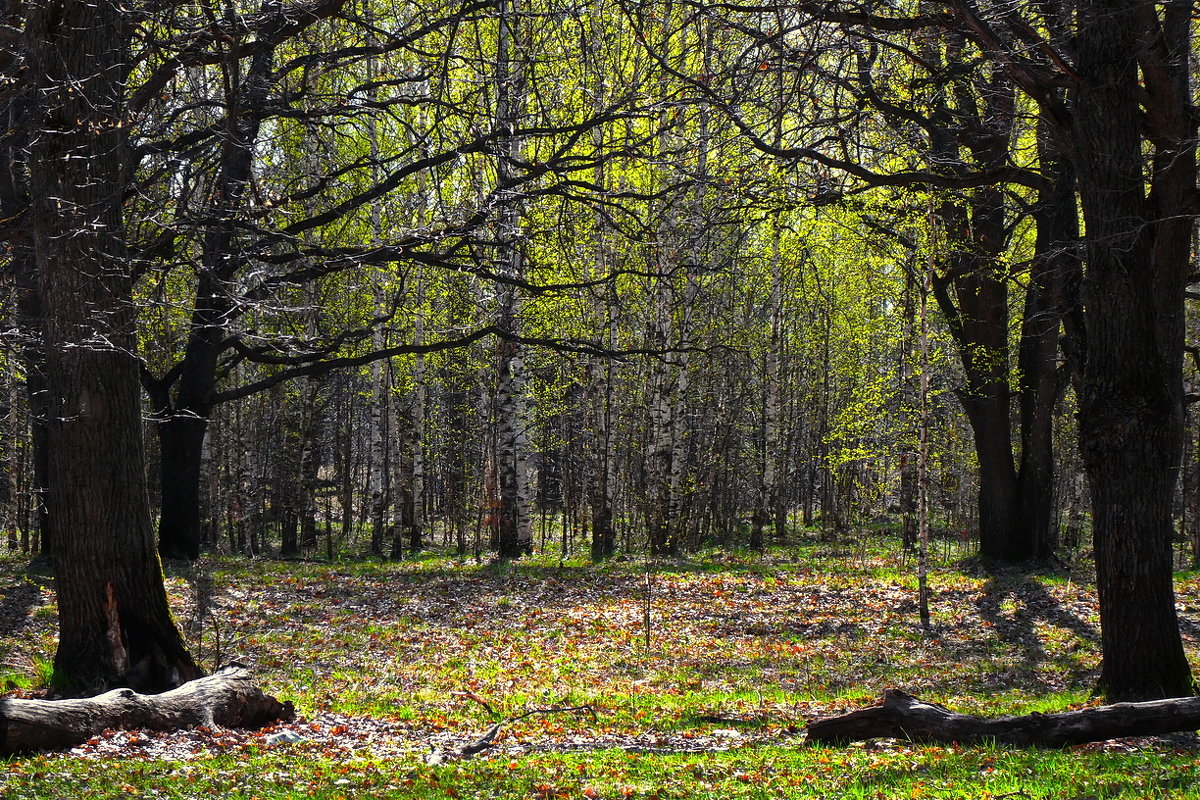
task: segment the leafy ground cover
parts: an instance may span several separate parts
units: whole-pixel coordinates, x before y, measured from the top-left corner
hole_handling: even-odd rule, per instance
[[[254,665],[266,689],[297,704],[300,719],[266,731],[191,730],[165,734],[113,730],[70,752],[11,759],[0,779],[0,797],[329,798],[379,797],[579,798],[942,797],[1017,798],[1200,797],[1200,748],[1192,735],[1126,740],[1056,751],[929,747],[893,741],[830,749],[803,745],[804,721],[871,702],[892,685],[961,710],[987,714],[1058,710],[1087,704],[1098,664],[1098,626],[1093,589],[1085,574],[984,576],[946,564],[933,575],[935,630],[926,634],[917,623],[914,578],[890,541],[870,548],[809,544],[757,555],[715,552],[680,561],[617,560],[603,565],[538,556],[508,565],[486,565],[437,554],[396,564],[365,562],[320,563],[210,559],[168,576],[176,613],[207,667],[233,659]],[[19,693],[35,691],[53,651],[54,593],[46,576],[10,559],[0,564],[0,687]],[[1200,576],[1181,574],[1178,586],[1187,642],[1196,664]],[[470,759],[458,755],[496,722],[535,709],[586,707],[583,711],[535,714],[502,726],[491,747]]]

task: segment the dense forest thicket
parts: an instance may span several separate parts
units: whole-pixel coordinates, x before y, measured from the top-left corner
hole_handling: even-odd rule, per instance
[[[67,620],[61,649],[105,651],[116,605],[137,617],[120,623],[133,643],[111,655],[118,673],[143,656],[164,686],[196,671],[166,620],[150,519],[163,557],[193,559],[204,549],[289,555],[363,549],[394,558],[432,543],[514,558],[553,537],[602,559],[622,548],[666,555],[712,543],[762,546],[815,524],[831,537],[889,522],[913,545],[930,531],[976,538],[985,563],[1044,562],[1093,538],[1105,635],[1105,686],[1116,699],[1181,693],[1191,687],[1169,588],[1174,540],[1200,542],[1195,422],[1186,419],[1193,225],[1197,205],[1190,4],[1081,0],[1066,4],[637,2],[633,0],[471,0],[404,4],[353,0],[145,6],[59,0],[12,6],[1,43],[7,117],[0,205],[7,243],[3,523],[10,547],[54,554]]]
[[[950,113],[990,91],[952,64],[903,63],[904,39],[869,55],[852,33],[793,12],[609,4],[370,5],[339,10],[294,40],[257,46],[252,59],[239,52],[283,6],[224,10],[236,38],[198,55],[188,48],[208,21],[198,8],[144,28],[133,145],[139,156],[128,213],[151,485],[168,556],[208,549],[288,553],[360,546],[391,556],[432,542],[475,551],[498,544],[503,492],[518,495],[520,537],[545,540],[548,519],[564,521],[569,546],[652,548],[663,550],[779,538],[799,524],[839,532],[873,525],[889,511],[916,511],[921,303],[926,292],[951,279],[955,245],[942,224],[977,193],[880,187],[815,162],[763,152],[743,136],[746,125],[777,149],[804,146],[877,169],[916,169],[933,157],[916,122],[888,113],[903,98],[911,117]],[[43,412],[28,336],[40,313],[19,275],[9,283],[3,520],[10,547],[37,550],[41,499],[35,442]],[[971,391],[943,313],[929,312],[930,494],[934,517],[957,534],[977,530],[976,460],[958,392]],[[997,288],[1017,298],[1028,288],[1037,232],[1031,193],[1008,186],[993,258],[1008,271]],[[1052,480],[1054,524],[1077,535],[1085,488],[1074,454],[1070,396],[1060,394],[1053,411],[1061,456]],[[985,355],[1016,410],[1020,308]],[[1037,167],[1032,110],[1008,108],[1010,160]],[[869,57],[883,72],[873,85],[846,85]]]

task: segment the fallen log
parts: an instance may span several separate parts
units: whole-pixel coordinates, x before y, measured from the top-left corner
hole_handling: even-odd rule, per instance
[[[205,677],[194,680],[161,694],[141,694],[129,689],[115,689],[91,698],[62,700],[0,699],[0,756],[76,746],[107,729],[123,728],[130,729],[172,730],[199,726],[239,728],[258,728],[270,722],[294,718],[294,707],[290,701],[282,703],[265,693],[253,683],[249,669],[239,664],[230,664]]]
[[[924,701],[897,689],[886,689],[881,703],[839,716],[810,722],[807,727],[807,742],[837,744],[876,738],[898,738],[920,742],[956,743],[965,744],[988,742],[1018,746],[1060,747],[1127,736],[1145,736],[1200,729],[1200,697],[1186,697],[1140,702],[1130,702],[1057,713],[987,718],[953,712],[940,704]]]

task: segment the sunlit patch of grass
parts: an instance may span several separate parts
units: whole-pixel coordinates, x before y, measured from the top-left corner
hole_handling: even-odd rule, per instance
[[[752,799],[786,797],[893,798],[1105,797],[1114,799],[1195,797],[1200,791],[1200,763],[1194,754],[1147,751],[1117,753],[1086,751],[1011,751],[998,748],[923,747],[893,743],[874,747],[830,748],[741,747],[706,753],[609,749],[535,754],[519,758],[497,757],[430,765],[416,758],[330,757],[308,746],[264,748],[192,762],[98,761],[59,756],[38,757],[11,764],[0,780],[0,797],[125,798],[133,794],[147,797],[288,800],[303,798],[475,798],[491,800],[554,800],[558,798],[669,800],[676,798]]]
[[[192,571],[174,568],[168,585],[181,620],[191,616],[193,575],[202,570],[212,578],[211,609],[200,635],[209,643],[219,630],[225,656],[253,662],[266,689],[295,702],[304,715],[320,711],[403,722],[408,752],[426,751],[439,734],[470,742],[494,722],[537,708],[589,706],[597,713],[535,716],[504,728],[512,749],[461,762],[428,765],[413,755],[383,761],[366,751],[352,757],[324,753],[315,741],[284,749],[250,745],[236,753],[179,764],[37,756],[15,760],[0,778],[0,797],[128,797],[122,786],[171,798],[414,797],[560,798],[971,797],[1198,797],[1196,753],[1088,750],[1012,751],[1001,748],[929,748],[890,743],[834,749],[796,747],[805,720],[875,702],[885,687],[896,686],[963,712],[991,715],[1050,712],[1087,705],[1099,660],[1094,590],[1081,576],[961,573],[941,560],[931,574],[933,629],[918,626],[914,562],[891,537],[824,543],[815,535],[765,554],[719,548],[677,559],[616,558],[593,566],[584,555],[562,560],[548,552],[505,565],[431,552],[393,564],[374,560],[319,562],[207,558]],[[0,644],[0,662],[24,675],[52,653],[53,608],[48,594],[29,610],[31,626],[18,642]],[[1181,604],[1186,616],[1200,594],[1200,572],[1181,576]],[[692,734],[731,749],[723,752],[679,753],[678,743]],[[0,559],[0,579],[22,574],[19,562]],[[562,748],[577,741],[583,752],[537,753],[538,747]],[[649,751],[636,753],[610,749],[623,739]],[[649,642],[645,625],[646,599],[650,602]]]
[[[15,690],[22,690],[34,688],[35,682],[28,672],[9,669],[0,669],[0,692],[9,692]]]

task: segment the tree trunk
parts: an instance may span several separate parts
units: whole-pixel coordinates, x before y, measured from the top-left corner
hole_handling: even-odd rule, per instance
[[[616,548],[613,502],[616,480],[616,460],[613,408],[615,370],[612,358],[592,361],[593,377],[584,396],[588,411],[584,420],[591,433],[591,444],[587,449],[586,469],[590,472],[587,497],[592,520],[591,557],[594,562],[614,556]],[[610,248],[606,213],[598,212],[595,217],[595,277],[602,280],[610,270]],[[617,315],[620,299],[615,281],[605,289],[604,315],[606,344],[612,350],[617,350],[619,333]],[[608,82],[599,70],[592,74],[591,91],[598,104],[608,101]],[[598,160],[593,172],[595,186],[607,187],[608,179],[604,160]],[[594,31],[603,30],[605,13],[598,4],[593,7],[592,25]],[[592,132],[593,146],[600,152],[606,145],[604,128],[598,125]],[[585,45],[588,60],[599,64],[595,51],[599,44],[598,38],[589,36]]]
[[[1021,450],[1017,484],[1019,511],[1017,530],[1028,539],[1023,548],[1034,560],[1045,561],[1053,556],[1059,542],[1053,515],[1054,477],[1054,411],[1065,383],[1057,366],[1060,332],[1068,280],[1077,280],[1081,269],[1077,254],[1079,229],[1073,173],[1050,143],[1047,131],[1039,130],[1039,152],[1049,188],[1041,193],[1033,213],[1037,228],[1034,259],[1030,267],[1018,355]]]
[[[838,744],[876,738],[898,738],[908,741],[970,744],[983,743],[1020,746],[1061,747],[1127,736],[1146,736],[1200,728],[1200,698],[1186,697],[1136,703],[1123,703],[1068,712],[992,718],[984,718],[952,712],[943,706],[921,700],[894,688],[884,691],[882,704],[827,719],[810,722],[807,728],[807,742]]]
[[[603,365],[596,365],[597,372],[590,403],[592,419],[591,428],[594,435],[590,464],[592,471],[589,496],[592,524],[591,556],[594,562],[613,556],[616,549],[616,531],[614,525],[613,495],[617,482],[615,436],[613,421],[615,369],[611,359],[607,359]],[[609,302],[606,310],[608,346],[615,349],[617,332],[615,306],[617,301],[615,289],[610,289]]]
[[[241,261],[235,257],[239,235],[238,218],[244,211],[262,117],[256,112],[266,103],[272,83],[273,47],[264,48],[254,56],[244,80],[232,82],[235,89],[224,97],[225,115],[221,150],[211,208],[207,209],[211,222],[202,239],[201,271],[197,279],[189,332],[182,361],[161,380],[142,376],[160,422],[159,440],[162,447],[159,546],[162,557],[194,560],[199,556],[201,537],[201,489],[203,444],[217,389],[218,356],[228,347],[228,325],[241,313],[228,291]],[[222,65],[229,72],[241,70],[238,63]],[[263,0],[264,12],[278,0]]]
[[[902,452],[899,457],[900,482],[898,504],[902,519],[902,548],[907,551],[916,549],[918,543],[919,481],[919,454],[916,440],[919,435],[919,406],[921,397],[915,368],[919,343],[917,332],[917,314],[918,270],[917,263],[914,259],[906,268],[902,312],[902,343],[900,357],[900,401],[903,424]]]
[[[390,364],[383,360],[374,362],[371,369],[372,395],[370,404],[369,445],[368,459],[370,475],[371,553],[382,554],[390,515],[389,510],[393,502],[393,430],[395,418],[392,391],[392,374]],[[384,347],[383,332],[377,328],[373,335],[373,343],[376,348]]]
[[[1018,563],[1031,557],[1026,548],[1027,538],[1017,530],[1019,506],[1017,473],[1014,467],[1009,419],[1009,394],[1006,389],[999,396],[984,398],[962,398],[972,428],[979,469],[978,511],[979,517],[980,554],[984,560],[1006,563]]]
[[[127,150],[123,95],[128,68],[128,14],[118,3],[69,1],[30,6],[27,31],[31,77],[38,82],[37,130],[29,161],[36,264],[45,311],[46,384],[50,402],[49,448],[50,524],[55,534],[55,568],[60,626],[55,679],[67,692],[86,693],[119,685],[152,690],[168,689],[199,674],[171,617],[152,533],[144,470],[141,409],[132,285],[123,238],[122,204]]]
[[[944,202],[936,215],[949,251],[934,289],[957,345],[966,381],[960,396],[972,429],[979,468],[978,514],[981,555],[986,561],[1013,564],[1051,556],[1055,539],[1050,528],[1053,476],[1052,422],[1058,387],[1056,356],[1061,312],[1061,288],[1071,255],[1061,250],[1074,237],[1062,214],[1073,212],[1073,184],[1054,158],[1043,130],[1040,143],[1049,190],[1039,197],[1037,251],[1029,278],[1018,349],[1021,461],[1014,461],[1010,377],[1010,316],[1008,287],[1014,278],[1003,257],[1009,243],[1007,199],[999,185],[970,190],[966,204]],[[1013,87],[998,67],[983,82],[972,85],[985,99],[981,113],[975,112],[973,100],[954,111],[968,124],[954,125],[950,109],[941,109],[934,115],[940,125],[931,131],[930,152],[936,162],[952,163],[963,148],[969,149],[976,165],[992,169],[1009,162],[1015,111]],[[960,41],[952,33],[949,37],[947,63],[961,62]]]
[[[204,417],[179,413],[159,422],[157,428],[160,450],[160,475],[161,501],[159,525],[159,552],[163,558],[195,560],[199,556],[201,535],[201,477],[202,456],[208,420]]]
[[[496,464],[499,507],[497,521],[498,554],[502,558],[513,558],[532,552],[532,527],[529,504],[528,450],[526,381],[523,347],[514,340],[499,341],[495,408],[497,431]],[[498,12],[496,77],[497,93],[496,118],[498,127],[511,131],[519,126],[525,113],[526,69],[524,61],[528,56],[522,44],[528,36],[521,23],[520,0],[502,0]],[[512,281],[522,280],[524,271],[520,209],[511,199],[499,212],[498,237],[500,247],[498,272]],[[498,284],[496,325],[505,333],[520,334],[520,294],[514,282]],[[497,182],[501,192],[509,191],[516,178],[516,166],[523,156],[523,143],[519,136],[508,135],[497,162]]]
[[[290,720],[295,715],[291,701],[282,703],[261,691],[252,681],[248,669],[232,663],[209,676],[197,679],[164,693],[147,696],[122,687],[87,699],[53,700],[0,699],[0,756],[65,748],[82,743],[107,729],[122,728],[128,729],[173,730],[195,726],[257,728],[277,720]]]
[[[771,524],[777,544],[782,542],[786,535],[786,506],[783,500],[783,470],[781,365],[784,341],[783,336],[783,291],[780,213],[771,217],[771,287],[769,301],[770,332],[765,355],[763,390],[762,459],[759,503],[754,512],[755,525],[752,530],[751,547],[757,551],[764,548],[760,524]]]
[[[1141,99],[1146,91],[1135,54],[1142,52],[1154,35],[1138,33],[1148,24],[1131,5],[1094,2],[1080,9],[1077,64],[1080,80],[1072,134],[1088,246],[1082,305],[1087,309],[1086,358],[1080,396],[1080,447],[1090,484],[1103,652],[1101,686],[1110,700],[1133,700],[1188,695],[1195,689],[1178,628],[1173,587],[1172,504],[1182,444],[1184,291],[1188,274],[1193,218],[1186,210],[1196,186],[1195,141],[1187,88],[1190,19],[1186,6],[1167,11],[1160,44],[1175,54],[1178,77],[1166,88],[1158,74],[1149,75],[1156,149],[1151,167],[1151,192],[1147,194]]]

